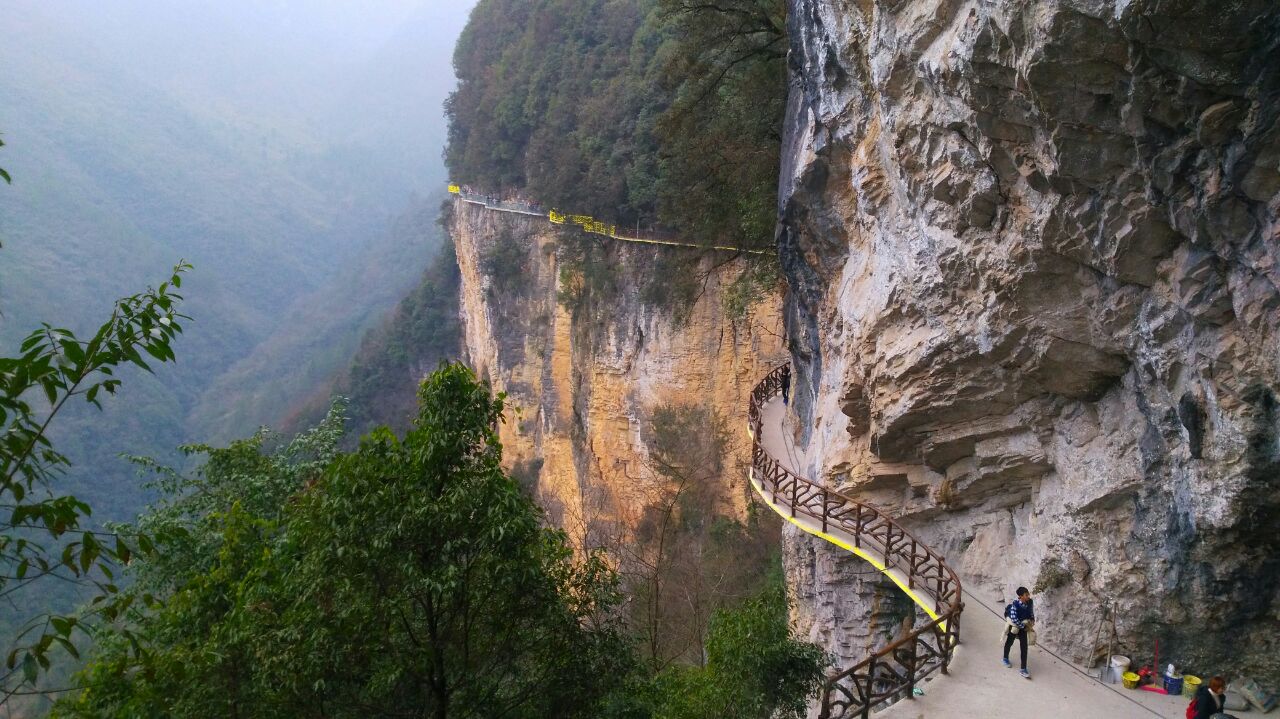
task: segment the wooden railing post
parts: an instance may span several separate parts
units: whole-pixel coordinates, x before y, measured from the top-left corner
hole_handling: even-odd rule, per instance
[[[917,545],[915,540],[913,539],[910,545],[910,555],[908,575],[908,586],[911,590],[915,588],[915,574],[917,569],[916,560],[916,553]]]
[[[958,615],[948,621],[946,630],[942,632],[939,639],[942,643],[940,647],[942,658],[940,672],[945,675],[949,673],[949,665],[954,645],[952,639],[952,635],[956,628],[955,624],[958,620]]]
[[[821,520],[822,530],[824,534],[827,533],[828,527],[828,495],[825,486],[821,491],[823,506],[822,505]]]
[[[871,709],[873,705],[872,696],[874,691],[877,656],[874,653],[870,658],[867,669],[867,676],[865,682],[865,689],[859,692],[860,696],[864,698],[861,713],[861,719],[870,719]]]
[[[918,644],[920,640],[914,637],[909,643],[909,652],[907,666],[907,699],[914,699],[914,691],[916,683],[916,671],[918,660]]]

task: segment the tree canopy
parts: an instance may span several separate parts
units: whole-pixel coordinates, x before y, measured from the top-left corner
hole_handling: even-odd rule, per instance
[[[638,661],[617,574],[601,554],[574,554],[563,532],[546,527],[543,515],[502,468],[496,426],[503,421],[503,401],[460,364],[443,365],[422,384],[418,417],[403,437],[375,428],[350,452],[340,450],[344,408],[339,402],[319,425],[286,443],[265,432],[222,448],[186,447],[205,462],[190,476],[148,462],[165,497],[139,524],[158,538],[156,554],[136,561],[128,594],[139,598],[119,622],[98,632],[91,660],[80,676],[82,692],[57,704],[54,717],[488,717],[586,717],[694,719],[713,706],[729,717],[791,716],[817,684],[823,660],[817,648],[789,639],[780,580],[737,608],[720,610],[712,623],[705,666],[672,665],[656,673]]]
[[[611,219],[624,226],[636,223],[663,226],[696,241],[730,241],[738,246],[763,247],[772,243],[781,130],[785,101],[785,3],[781,0],[730,0],[713,4],[666,0],[480,0],[458,45],[454,62],[460,85],[447,104],[450,123],[447,162],[455,180],[489,189],[522,189],[546,204]]]
[[[178,312],[182,276],[191,266],[181,262],[158,288],[117,300],[109,318],[89,339],[80,339],[73,331],[44,324],[24,338],[17,356],[0,358],[0,420],[5,426],[0,442],[0,600],[11,606],[28,605],[38,588],[57,582],[90,590],[90,607],[74,616],[39,611],[0,615],[0,637],[6,653],[0,672],[0,707],[14,697],[35,693],[38,673],[51,667],[51,650],[61,647],[74,656],[78,652],[75,641],[97,617],[110,620],[129,606],[130,596],[119,596],[114,573],[138,552],[150,552],[152,543],[146,534],[104,531],[89,520],[93,509],[58,482],[71,463],[50,438],[50,429],[70,402],[84,402],[101,410],[103,400],[122,386],[117,373],[129,364],[150,372],[149,362],[174,362],[173,340],[183,331],[179,322],[188,318]]]
[[[336,412],[314,431],[274,453],[265,453],[261,436],[219,450],[192,448],[208,455],[200,476],[180,483],[186,490],[151,519],[185,530],[179,540],[161,546],[164,562],[143,573],[138,591],[157,592],[165,601],[155,611],[140,609],[130,618],[146,650],[136,655],[116,635],[105,634],[84,677],[87,690],[58,709],[57,716],[171,716],[483,717],[588,716],[629,656],[609,611],[618,600],[614,578],[598,557],[574,558],[561,532],[543,527],[536,507],[502,471],[495,429],[504,405],[464,367],[450,364],[433,374],[422,386],[420,415],[402,439],[381,428],[364,437],[355,452],[337,453]]]

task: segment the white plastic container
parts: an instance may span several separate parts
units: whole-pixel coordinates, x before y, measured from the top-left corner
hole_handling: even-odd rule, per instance
[[[1123,674],[1128,671],[1131,663],[1128,657],[1121,655],[1111,655],[1109,665],[1104,673],[1106,682],[1115,684],[1123,682]]]

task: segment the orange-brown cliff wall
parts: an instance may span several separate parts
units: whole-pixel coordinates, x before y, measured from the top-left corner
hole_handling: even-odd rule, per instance
[[[749,446],[745,436],[745,411],[750,390],[762,375],[785,358],[778,297],[761,302],[749,320],[731,322],[723,310],[722,291],[742,269],[738,260],[711,271],[725,257],[705,258],[702,266],[712,272],[686,323],[675,323],[669,314],[645,305],[640,299],[643,274],[656,253],[678,251],[667,248],[628,245],[607,239],[619,285],[606,302],[571,310],[559,303],[560,275],[557,229],[542,218],[500,213],[457,200],[450,225],[461,271],[461,309],[464,327],[464,350],[470,364],[508,398],[508,419],[500,431],[506,460],[516,476],[529,482],[552,520],[568,531],[574,540],[588,545],[629,537],[642,513],[652,480],[646,443],[652,410],[666,402],[710,408],[728,421],[732,442],[718,492],[720,501],[740,514],[746,505]],[[495,277],[487,258],[502,237],[520,247],[524,264],[515,276]]]

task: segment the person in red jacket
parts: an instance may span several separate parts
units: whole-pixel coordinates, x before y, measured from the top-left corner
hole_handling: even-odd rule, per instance
[[[1236,719],[1234,716],[1224,713],[1225,693],[1226,682],[1222,676],[1214,676],[1209,680],[1208,684],[1198,689],[1187,711],[1187,719]]]

